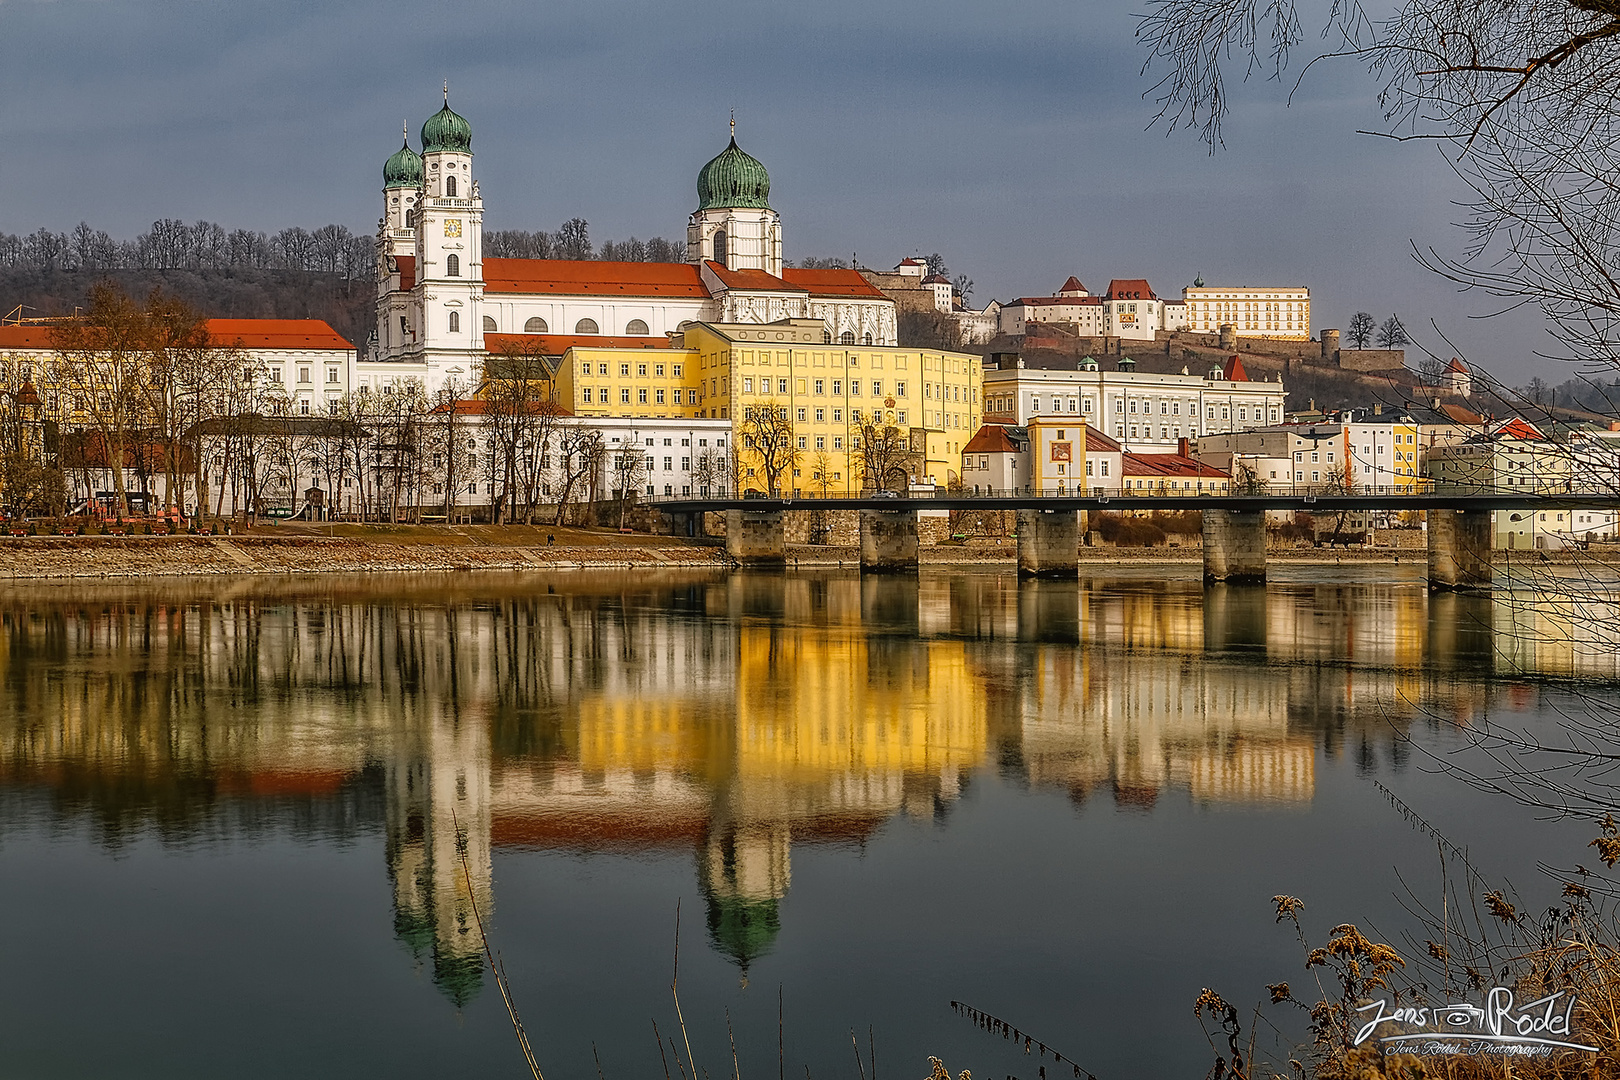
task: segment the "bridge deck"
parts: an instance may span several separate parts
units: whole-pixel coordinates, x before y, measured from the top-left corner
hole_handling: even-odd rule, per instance
[[[735,510],[766,511],[845,510],[927,511],[1044,509],[1053,511],[1224,510],[1243,512],[1274,511],[1302,511],[1318,513],[1369,511],[1484,510],[1525,510],[1534,512],[1565,509],[1620,510],[1620,495],[1613,493],[1567,493],[1547,494],[1323,494],[1284,494],[1250,495],[1198,494],[976,496],[956,493],[922,497],[853,497],[723,498],[657,497],[644,499],[644,505],[668,513],[693,513]]]

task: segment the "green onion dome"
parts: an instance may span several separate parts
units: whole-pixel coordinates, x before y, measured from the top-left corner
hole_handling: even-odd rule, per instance
[[[406,144],[386,161],[382,171],[386,189],[399,188],[415,188],[422,185],[424,174],[423,159]]]
[[[719,155],[707,163],[700,172],[697,183],[700,210],[715,208],[736,208],[769,209],[770,180],[767,171],[761,162],[739,149],[733,137],[728,147]]]
[[[470,153],[471,135],[470,125],[465,119],[450,109],[447,94],[444,107],[424,123],[421,133],[423,153],[443,151]]]

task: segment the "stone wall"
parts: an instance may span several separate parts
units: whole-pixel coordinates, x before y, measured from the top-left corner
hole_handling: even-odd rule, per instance
[[[1404,350],[1340,349],[1335,355],[1335,362],[1339,367],[1356,371],[1381,371],[1401,369],[1405,366]]]

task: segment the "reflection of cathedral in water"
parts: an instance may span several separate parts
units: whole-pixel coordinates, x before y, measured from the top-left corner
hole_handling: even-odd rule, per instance
[[[968,774],[988,766],[1083,797],[1104,789],[1122,806],[1149,807],[1170,787],[1200,802],[1307,802],[1314,793],[1316,753],[1334,753],[1356,724],[1386,739],[1390,702],[1439,702],[1459,670],[1490,670],[1500,605],[1402,590],[1204,590],[1159,582],[1027,583],[993,575],[901,580],[751,577],[636,583],[582,575],[562,582],[420,586],[420,593],[287,596],[268,584],[226,603],[206,595],[158,603],[132,589],[126,606],[55,599],[3,624],[0,666],[0,787],[51,791],[64,814],[96,814],[107,829],[308,830],[311,836],[382,830],[398,934],[449,999],[461,1005],[480,991],[483,961],[471,909],[494,913],[496,854],[527,850],[681,853],[692,860],[712,943],[744,969],[771,949],[787,918],[795,845],[864,842],[897,814],[930,819],[951,806]]]

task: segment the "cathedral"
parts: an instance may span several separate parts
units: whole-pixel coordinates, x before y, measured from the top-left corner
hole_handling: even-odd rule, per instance
[[[697,174],[697,207],[688,219],[685,263],[659,263],[483,258],[483,199],[473,168],[471,125],[450,108],[447,89],[444,107],[422,124],[420,154],[406,142],[383,166],[383,210],[378,237],[379,276],[376,323],[366,361],[357,364],[355,386],[385,388],[407,379],[420,381],[431,395],[450,383],[476,385],[486,351],[517,340],[537,340],[547,355],[561,355],[572,345],[663,347],[694,323],[761,324],[790,319],[820,321],[827,344],[897,346],[896,305],[854,270],[798,269],[784,265],[781,216],[770,206],[770,180],[764,165],[738,147],[735,138]]]

